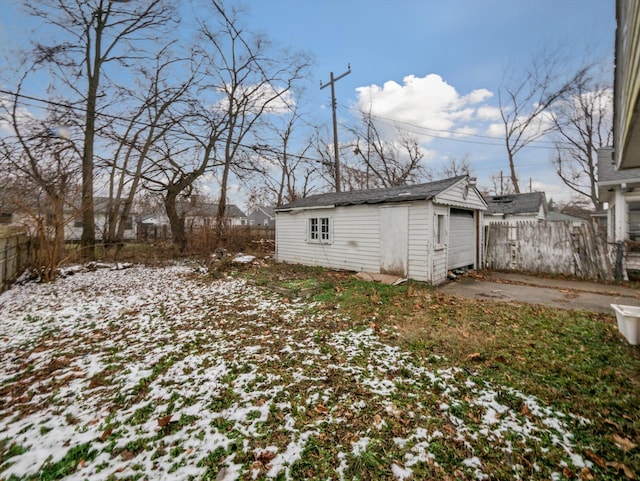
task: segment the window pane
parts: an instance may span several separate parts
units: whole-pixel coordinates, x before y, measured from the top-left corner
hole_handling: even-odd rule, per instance
[[[310,237],[313,241],[318,239],[318,219],[316,218],[311,218],[310,221]]]
[[[322,218],[321,221],[321,238],[324,242],[329,240],[329,219],[327,218]]]

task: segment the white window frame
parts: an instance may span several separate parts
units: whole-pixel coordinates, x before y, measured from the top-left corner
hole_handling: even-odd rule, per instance
[[[307,242],[321,244],[332,244],[332,217],[324,217],[312,217],[308,218],[307,227]]]

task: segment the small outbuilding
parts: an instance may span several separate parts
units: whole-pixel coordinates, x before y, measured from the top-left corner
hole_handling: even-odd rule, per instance
[[[529,193],[511,194],[484,197],[488,207],[484,220],[486,225],[497,222],[515,225],[519,222],[526,221],[542,221],[547,220],[548,214],[548,208],[545,193],[541,192],[533,192]]]
[[[392,274],[438,285],[445,281],[449,270],[464,268],[476,268],[481,265],[483,225],[482,215],[487,206],[476,186],[475,179],[463,176],[416,185],[313,195],[276,208],[276,259],[281,262],[294,263],[355,271]]]

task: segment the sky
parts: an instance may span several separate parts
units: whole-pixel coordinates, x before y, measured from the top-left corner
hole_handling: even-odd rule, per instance
[[[305,110],[331,132],[330,88],[320,89],[320,84],[329,81],[331,71],[337,77],[351,68],[351,73],[335,83],[341,141],[347,140],[345,127],[353,123],[353,112],[360,106],[372,106],[372,110],[387,126],[396,125],[419,137],[425,152],[426,166],[435,170],[449,158],[467,158],[481,187],[489,187],[502,170],[507,175],[508,165],[502,140],[496,133],[497,93],[505,77],[526,67],[534,57],[558,50],[565,56],[568,73],[583,64],[586,58],[613,62],[615,15],[614,0],[321,0],[232,0],[224,3],[243,8],[245,30],[263,33],[279,47],[307,52],[315,59],[305,97]],[[553,152],[549,143],[541,143],[523,151],[518,160],[521,189],[543,190],[556,201],[569,201],[571,194],[554,173],[550,158]],[[0,50],[21,43],[29,34],[32,23],[16,11],[17,0],[0,0]],[[45,92],[30,92],[37,97]]]
[[[585,62],[584,58],[603,59],[613,65],[615,10],[613,0],[381,0],[319,1],[272,0],[267,2],[249,2],[250,24],[280,44],[312,53],[316,60],[309,95],[315,99],[316,110],[325,112],[325,122],[330,123],[330,93],[328,87],[320,91],[319,84],[328,82],[332,71],[336,77],[345,72],[350,63],[351,73],[335,83],[340,124],[347,124],[354,106],[373,104],[377,115],[400,122],[402,127],[420,135],[428,152],[427,164],[435,169],[447,158],[468,158],[481,186],[492,185],[491,177],[508,170],[505,150],[498,136],[494,141],[481,136],[494,134],[498,89],[509,73],[526,67],[532,58],[558,49],[567,59],[568,72]],[[549,199],[568,201],[572,195],[552,170],[550,144],[544,143],[522,151],[520,173],[521,189],[545,190]],[[445,131],[468,131],[481,137],[454,136]],[[314,94],[313,83],[318,86]]]

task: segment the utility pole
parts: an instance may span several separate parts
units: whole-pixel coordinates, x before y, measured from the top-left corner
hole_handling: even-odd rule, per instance
[[[320,83],[320,89],[323,89],[329,85],[331,86],[331,95],[333,119],[334,149],[335,176],[336,192],[341,192],[340,181],[341,183],[340,174],[340,167],[338,145],[337,127],[336,106],[335,90],[334,83],[351,73],[350,64],[348,64],[348,70],[339,76],[334,78],[334,73],[330,71],[330,81],[324,84]]]

